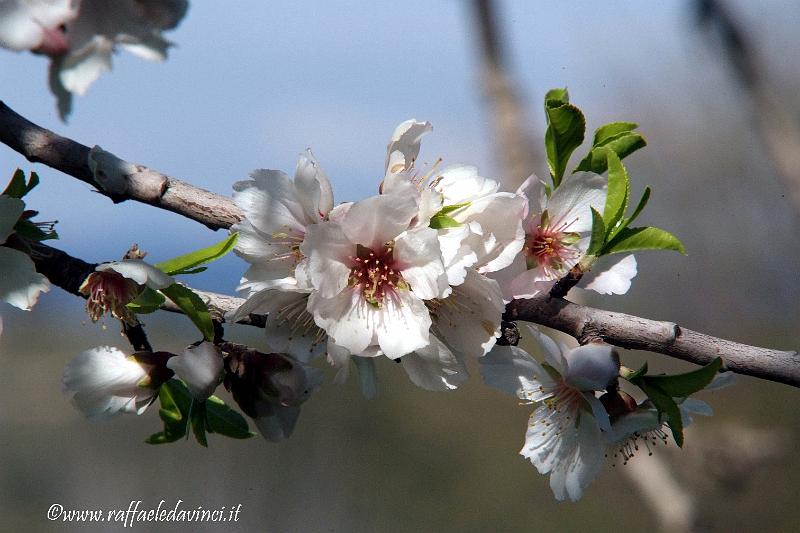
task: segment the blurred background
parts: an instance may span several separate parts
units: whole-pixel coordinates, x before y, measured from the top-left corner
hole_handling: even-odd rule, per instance
[[[114,71],[94,84],[86,97],[76,97],[69,123],[60,123],[47,84],[47,59],[0,50],[0,99],[31,121],[90,146],[94,145],[224,195],[254,168],[293,170],[299,153],[310,146],[333,182],[337,203],[372,195],[383,172],[385,145],[396,124],[411,117],[433,122],[434,132],[425,138],[420,160],[474,163],[486,174],[515,180],[532,171],[544,177],[542,98],[547,89],[564,86],[587,117],[589,131],[615,119],[638,122],[650,145],[626,160],[637,198],[647,184],[654,192],[642,221],[675,232],[690,255],[638,253],[640,272],[628,296],[592,299],[597,306],[680,323],[689,328],[746,343],[784,349],[800,348],[800,245],[800,178],[798,121],[800,106],[799,4],[788,0],[550,2],[453,0],[393,2],[249,2],[193,2],[182,24],[166,36],[177,44],[164,64],[152,64],[124,53],[115,56]],[[187,508],[243,505],[238,524],[137,524],[137,530],[324,531],[599,531],[681,529],[656,512],[644,486],[654,489],[678,519],[686,506],[667,497],[668,479],[695,505],[693,531],[799,531],[796,507],[800,491],[800,459],[791,452],[800,438],[797,389],[744,377],[735,387],[701,396],[715,407],[715,417],[695,421],[679,455],[673,445],[605,470],[577,504],[555,503],[545,478],[519,455],[530,409],[473,380],[453,393],[432,393],[413,387],[401,369],[385,360],[380,363],[381,394],[375,401],[361,399],[356,383],[324,386],[307,404],[291,440],[275,446],[258,437],[243,442],[211,437],[209,450],[190,441],[155,447],[142,441],[161,426],[156,410],[99,425],[85,420],[60,392],[62,366],[79,352],[104,343],[129,349],[115,322],[88,323],[81,300],[53,288],[30,314],[4,305],[0,347],[0,517],[8,530],[47,531],[65,527],[45,520],[47,507],[123,509],[134,499],[147,508],[183,499]],[[0,173],[10,176],[16,167],[39,172],[43,184],[26,199],[43,220],[58,220],[59,248],[90,262],[117,259],[135,242],[156,262],[217,241],[223,237],[176,215],[131,202],[115,205],[80,182],[42,165],[34,165],[0,145]],[[178,351],[196,338],[185,318],[158,313],[145,318],[150,340],[159,349]],[[197,288],[232,293],[246,265],[232,255],[191,280]],[[624,353],[628,367],[647,360],[654,369],[673,370],[687,367],[659,355]],[[241,326],[228,328],[227,338],[260,347],[264,333]],[[666,468],[667,477],[647,473],[652,465]]]

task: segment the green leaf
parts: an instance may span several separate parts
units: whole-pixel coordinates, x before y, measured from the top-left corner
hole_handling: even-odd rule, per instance
[[[594,207],[590,207],[592,218],[592,228],[590,244],[585,255],[591,256],[598,255],[600,251],[605,243],[606,229],[602,216]]]
[[[434,216],[441,215],[446,215],[464,207],[467,207],[471,205],[471,202],[467,201],[468,202],[464,202],[442,207]]]
[[[208,341],[213,341],[214,337],[214,327],[207,306],[199,296],[188,288],[177,283],[175,283],[159,291],[175,303],[191,320],[203,335],[204,339]]]
[[[603,219],[609,239],[615,234],[618,229],[616,226],[623,217],[627,209],[629,200],[630,182],[627,172],[616,153],[611,150],[606,150],[606,154],[608,162],[608,188],[605,206],[603,213]]]
[[[617,154],[620,159],[623,159],[635,151],[646,146],[646,142],[644,138],[641,134],[633,132],[624,132],[607,139],[600,145],[594,146],[574,170],[575,172],[580,171],[590,171],[601,174],[607,170],[607,158],[605,154],[605,150],[610,150]]]
[[[682,447],[683,443],[683,423],[679,407],[672,397],[656,385],[652,385],[638,380],[637,384],[647,395],[656,407],[659,412],[665,416],[677,446]]]
[[[568,89],[564,88],[555,88],[548,91],[545,96],[545,102],[553,101],[557,103],[569,103]]]
[[[608,242],[602,253],[607,254],[627,252],[638,250],[655,250],[660,249],[677,251],[686,256],[685,249],[681,242],[672,234],[664,230],[653,227],[637,227],[635,228],[622,228],[613,239]]]
[[[440,214],[438,213],[430,219],[429,227],[436,229],[441,229],[459,227],[462,225],[457,221],[451,217],[445,214]]]
[[[585,131],[585,119],[581,111],[573,105],[568,103],[568,94],[566,89],[555,89],[548,92],[545,98],[545,113],[548,125],[545,135],[545,146],[548,163],[554,187],[558,187],[562,179],[571,154],[583,142]]]
[[[129,303],[128,303],[126,307],[136,314],[144,314],[151,313],[159,309],[166,299],[161,293],[147,287],[139,295],[139,296]]]
[[[636,219],[642,211],[647,204],[649,200],[651,193],[650,187],[646,187],[633,213],[630,217],[626,218],[622,226],[626,227]]]
[[[36,172],[30,172],[30,178],[26,184],[25,174],[21,169],[17,169],[12,176],[11,180],[2,194],[8,196],[20,199],[22,198],[35,187],[39,184],[39,178]]]
[[[674,398],[685,398],[703,389],[710,384],[713,379],[722,367],[723,363],[721,358],[718,357],[710,363],[700,368],[686,373],[671,375],[645,376],[642,378],[647,385],[656,386],[670,396]]]
[[[205,402],[201,402],[194,400],[191,405],[191,415],[190,415],[192,431],[198,443],[205,447],[209,447],[206,436],[206,406]]]
[[[238,237],[238,233],[233,233],[225,239],[211,246],[182,255],[154,265],[169,275],[175,275],[191,273],[193,268],[213,261],[222,257],[228,253],[234,246]]]
[[[189,412],[191,404],[191,397],[187,388],[182,382],[176,379],[170,379],[160,387],[158,396],[160,403],[159,415],[164,424],[163,431],[150,436],[145,442],[151,444],[162,444],[176,441],[186,436],[189,419]]]
[[[206,419],[207,429],[209,433],[214,433],[237,439],[243,439],[252,437],[256,434],[250,431],[247,421],[241,414],[230,407],[221,399],[215,396],[210,396],[206,402]]]
[[[602,146],[607,142],[620,134],[634,130],[638,127],[638,124],[630,122],[613,122],[602,126],[595,131],[593,142],[593,147]]]

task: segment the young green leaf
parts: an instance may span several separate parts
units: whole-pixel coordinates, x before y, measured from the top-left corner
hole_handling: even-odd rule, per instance
[[[592,229],[590,243],[586,253],[587,256],[597,256],[605,243],[606,229],[602,216],[594,207],[590,207],[592,218]]]
[[[429,227],[435,229],[441,229],[459,227],[462,225],[460,223],[451,217],[445,214],[438,213],[430,218]]]
[[[615,136],[604,140],[600,145],[594,146],[574,170],[574,172],[581,171],[590,171],[601,174],[607,170],[607,159],[603,150],[612,150],[621,160],[637,150],[646,146],[646,142],[644,138],[641,134],[634,132],[622,132]]]
[[[228,253],[235,245],[238,235],[237,233],[233,233],[225,239],[211,246],[182,255],[154,265],[169,275],[175,275],[192,273],[194,268],[213,261],[222,257]]]
[[[463,202],[442,207],[434,216],[439,215],[447,215],[462,208],[470,206],[472,202],[466,201],[468,202]]]
[[[2,194],[8,196],[21,199],[35,187],[39,184],[39,178],[36,172],[30,172],[30,178],[26,184],[25,174],[21,169],[17,169],[12,176],[11,180]]]
[[[602,253],[607,254],[619,253],[640,250],[655,250],[660,249],[677,251],[686,256],[685,249],[681,242],[672,234],[664,230],[653,227],[637,227],[635,228],[624,228],[620,230],[612,240],[608,242]]]
[[[638,127],[638,124],[630,122],[613,122],[602,126],[595,131],[593,142],[593,147],[602,146],[611,139],[619,135],[620,134],[634,130]]]
[[[129,303],[128,303],[126,307],[136,314],[144,314],[151,313],[159,309],[166,299],[161,293],[147,287],[139,295],[139,296]]]
[[[159,291],[175,303],[191,320],[203,335],[204,339],[208,341],[213,341],[214,337],[214,328],[209,311],[205,303],[198,295],[186,287],[177,283],[171,285]]]
[[[171,379],[163,384],[159,390],[158,396],[160,403],[159,415],[164,424],[163,431],[151,435],[145,442],[151,444],[163,444],[176,441],[186,436],[189,422],[189,413],[191,402],[191,397],[185,385],[177,379]]]
[[[651,193],[650,187],[646,187],[634,211],[630,217],[626,218],[622,226],[626,227],[636,219],[642,211],[647,204],[649,200]]]
[[[637,379],[637,384],[647,395],[661,414],[665,415],[674,439],[678,446],[682,448],[683,442],[683,423],[679,407],[672,397],[657,386],[649,384]]]
[[[634,371],[627,369],[623,372],[621,369],[620,375],[625,379],[631,382],[634,382],[642,376],[646,375],[648,370],[647,362],[644,362],[640,368]]]
[[[611,150],[606,149],[606,153],[608,164],[608,189],[603,214],[603,220],[605,224],[608,239],[613,238],[614,234],[620,229],[617,226],[622,219],[627,209],[629,200],[630,188],[630,182],[629,177],[625,168],[618,156]]]
[[[646,384],[657,387],[673,398],[685,398],[703,389],[710,384],[714,377],[722,367],[723,361],[718,357],[710,363],[698,369],[685,373],[673,375],[668,375],[646,376],[642,378]]]
[[[554,187],[558,187],[562,179],[572,152],[583,143],[585,132],[585,119],[581,111],[573,105],[568,103],[568,94],[566,89],[555,89],[548,92],[545,99],[545,113],[548,125],[545,134],[545,145],[548,164]]]
[[[243,439],[252,437],[256,434],[251,432],[245,418],[239,413],[230,407],[221,399],[215,396],[210,396],[206,402],[206,417],[207,429],[209,433],[214,433],[237,439]]]

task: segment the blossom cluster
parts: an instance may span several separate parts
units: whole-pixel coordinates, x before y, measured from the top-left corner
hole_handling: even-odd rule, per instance
[[[424,172],[416,165],[422,137],[431,130],[431,123],[409,120],[397,126],[388,145],[383,176],[378,194],[362,200],[334,205],[331,183],[309,150],[301,156],[293,178],[276,170],[256,170],[249,180],[234,184],[234,198],[246,218],[231,229],[240,235],[234,252],[251,264],[238,288],[247,301],[232,319],[253,313],[266,314],[269,346],[306,362],[323,353],[340,371],[339,378],[346,376],[351,358],[355,360],[369,391],[374,380],[371,359],[382,355],[401,362],[413,383],[429,390],[451,390],[468,378],[464,359],[483,357],[492,349],[500,332],[504,303],[514,298],[528,298],[547,291],[583,257],[588,246],[592,222],[590,209],[601,209],[606,195],[606,178],[590,172],[574,173],[550,195],[534,175],[517,191],[503,191],[500,182],[480,175],[476,167],[458,164],[439,168],[438,162]],[[599,291],[624,292],[616,275],[612,284],[596,279],[592,287]],[[628,279],[636,273],[635,264],[625,271]]]
[[[99,265],[81,286],[93,322],[109,313],[130,328],[138,327],[138,315],[154,311],[168,298],[185,312],[205,337],[180,354],[147,350],[128,355],[116,348],[100,347],[85,351],[66,367],[63,384],[78,408],[97,420],[122,412],[140,413],[159,397],[164,430],[150,437],[149,443],[173,442],[192,431],[205,446],[205,431],[242,439],[251,436],[246,420],[213,394],[221,383],[266,439],[280,441],[291,435],[303,404],[322,382],[324,373],[312,365],[323,356],[334,369],[334,382],[344,382],[354,364],[365,397],[377,395],[376,357],[398,361],[415,385],[433,391],[453,390],[468,379],[468,359],[477,360],[485,383],[534,406],[521,453],[543,474],[547,474],[556,499],[578,500],[609,457],[626,463],[642,445],[649,448],[672,437],[681,446],[683,428],[694,414],[710,414],[709,406],[688,396],[710,385],[721,365],[720,361],[681,376],[650,376],[645,367],[634,372],[621,365],[618,351],[599,340],[570,349],[534,327],[521,328],[545,361],[539,362],[502,335],[505,306],[512,300],[552,296],[566,279],[602,294],[625,294],[638,270],[632,254],[603,269],[602,256],[642,249],[683,249],[678,240],[658,228],[627,228],[647,202],[648,191],[628,218],[629,180],[616,152],[601,146],[603,134],[615,139],[634,137],[631,123],[614,123],[598,130],[593,148],[603,161],[585,164],[609,175],[579,168],[564,177],[563,164],[547,183],[532,175],[517,190],[504,190],[502,181],[482,176],[474,165],[418,165],[422,137],[432,130],[430,123],[409,119],[396,127],[387,146],[382,177],[372,197],[336,204],[331,183],[309,149],[301,155],[293,177],[277,170],[255,170],[249,179],[235,183],[233,197],[244,216],[223,243],[155,265],[132,259]],[[246,301],[225,319],[233,323],[255,316],[265,317],[265,353],[225,341],[214,328],[203,300],[172,277],[191,273],[231,249],[249,265],[237,288]],[[638,401],[623,380],[646,393]]]

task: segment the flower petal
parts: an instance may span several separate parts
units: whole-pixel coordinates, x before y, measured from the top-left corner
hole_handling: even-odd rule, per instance
[[[359,244],[371,249],[377,250],[387,242],[393,240],[410,226],[412,220],[417,214],[418,209],[416,199],[408,196],[388,195],[377,195],[354,203],[342,220],[342,229],[344,233],[351,242]]]
[[[627,255],[607,269],[600,272],[595,277],[585,288],[603,294],[626,294],[630,287],[632,279],[637,275],[637,264],[634,255]]]
[[[0,246],[0,295],[0,299],[14,306],[24,310],[30,310],[37,302],[40,293],[50,291],[50,281],[44,276],[36,272],[34,263],[28,255],[17,250]]]
[[[590,231],[592,226],[591,208],[597,209],[602,214],[606,199],[607,180],[602,176],[589,172],[577,172],[566,177],[547,202],[547,209],[553,228],[568,223],[567,231],[579,233]]]
[[[326,222],[309,226],[307,235],[299,250],[308,258],[307,271],[310,282],[314,288],[318,290],[323,297],[330,298],[340,293],[348,284],[351,271],[352,258],[356,255],[356,246],[346,237],[339,224],[331,222]]]
[[[461,383],[467,380],[469,376],[465,365],[455,357],[445,344],[433,335],[431,335],[429,345],[402,357],[401,362],[409,377],[414,384],[425,389],[435,391],[453,390]]]
[[[301,203],[309,221],[322,218],[333,208],[333,191],[329,180],[310,150],[301,155],[297,165],[294,182]]]
[[[112,270],[140,285],[146,286],[155,290],[166,288],[175,283],[175,280],[159,269],[141,260],[132,259],[115,262],[100,264],[95,270],[99,271]]]
[[[441,256],[436,230],[429,228],[421,228],[401,234],[395,241],[394,258],[400,269],[404,280],[409,283],[414,294],[425,300],[442,296],[448,288],[448,282]]]

